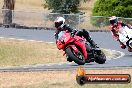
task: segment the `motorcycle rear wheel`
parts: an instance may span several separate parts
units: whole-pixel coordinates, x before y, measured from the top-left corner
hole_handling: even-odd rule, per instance
[[[76,63],[79,65],[84,65],[85,63],[85,59],[83,55],[80,51],[76,54],[74,51],[72,51],[70,47],[65,50],[65,51],[68,56],[69,57]]]

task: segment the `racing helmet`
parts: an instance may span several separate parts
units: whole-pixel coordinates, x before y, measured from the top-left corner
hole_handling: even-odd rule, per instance
[[[57,17],[54,22],[55,27],[57,28],[62,27],[65,23],[65,19],[62,17]]]
[[[118,18],[115,16],[113,16],[109,18],[109,20],[110,24],[115,25],[117,25],[118,21]]]

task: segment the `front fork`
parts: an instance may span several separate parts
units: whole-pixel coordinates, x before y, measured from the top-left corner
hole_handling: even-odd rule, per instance
[[[71,45],[65,48],[66,49],[70,47],[74,50],[75,54],[76,52],[77,54],[78,50],[75,45]],[[68,56],[68,54],[67,56],[65,50],[62,51],[64,51],[63,56],[66,55],[66,57],[67,61],[72,62],[72,61]]]
[[[67,49],[69,47],[71,47],[74,51],[76,54],[78,51],[78,50],[75,45],[70,45],[64,49]],[[67,53],[65,52],[64,52],[63,56]],[[66,50],[64,50],[64,51],[65,51]]]

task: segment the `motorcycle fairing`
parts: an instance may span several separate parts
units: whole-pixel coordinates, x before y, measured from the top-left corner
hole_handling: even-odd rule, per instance
[[[75,45],[79,46],[81,48],[84,55],[84,58],[87,59],[88,57],[87,51],[86,48],[84,41],[83,39],[82,41],[82,38],[78,36],[74,36],[79,38],[76,39],[79,39],[75,41]]]
[[[132,39],[132,29],[129,29],[126,25],[125,27],[121,27],[119,30],[119,39],[125,46],[126,44],[126,43],[131,37]]]

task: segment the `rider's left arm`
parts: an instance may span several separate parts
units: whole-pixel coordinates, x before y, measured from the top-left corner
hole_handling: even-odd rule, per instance
[[[130,29],[132,29],[132,26],[129,24],[122,23],[122,26],[126,26]]]

